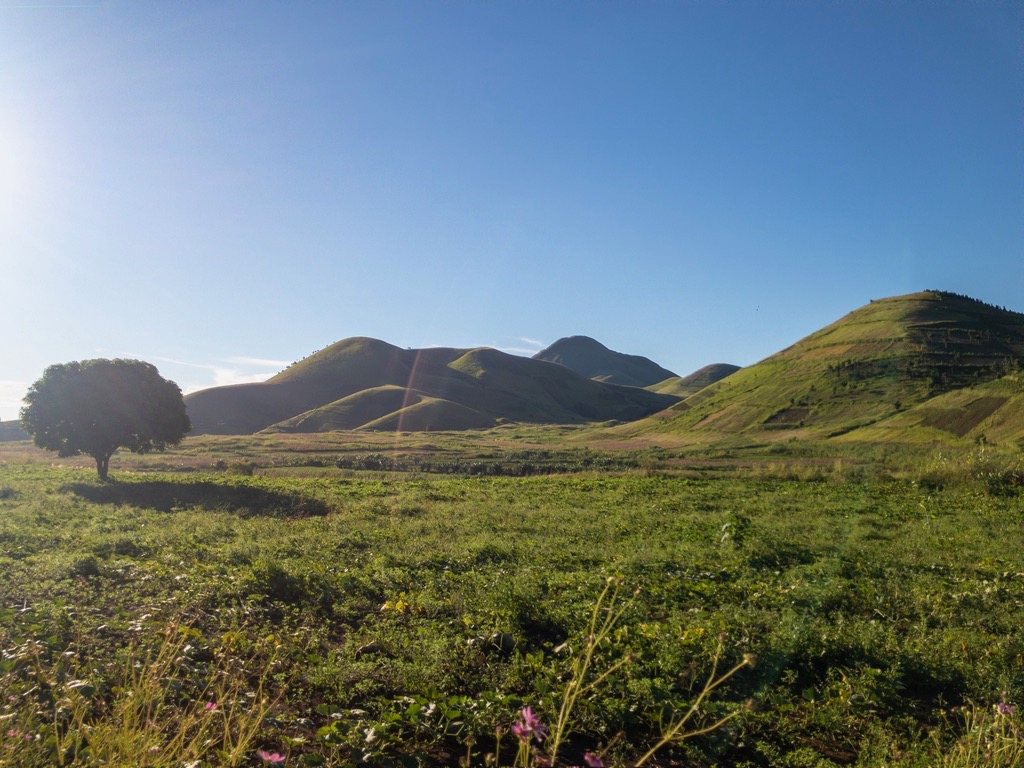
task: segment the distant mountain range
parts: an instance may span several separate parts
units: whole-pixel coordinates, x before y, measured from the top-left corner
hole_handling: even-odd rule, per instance
[[[286,369],[264,383],[219,387],[192,393],[185,398],[195,434],[242,434],[260,431],[315,432],[343,429],[366,429],[392,431],[461,430],[492,427],[505,421],[536,423],[575,423],[635,420],[660,411],[679,401],[679,396],[590,379],[563,365],[503,353],[494,349],[403,349],[378,340],[358,337],[343,340]]]
[[[490,349],[403,349],[373,338],[347,338],[289,367],[266,382],[207,389],[185,396],[194,434],[249,434],[257,432],[314,432],[355,429],[401,431],[486,429],[505,422],[573,424],[599,423],[614,435],[668,434],[684,443],[715,443],[739,439],[765,441],[795,438],[896,442],[938,442],[958,439],[1024,443],[1024,315],[949,292],[928,291],[873,301],[749,368],[714,363],[682,378],[644,357],[616,352],[586,336],[564,337],[530,359]],[[23,435],[13,421],[0,424],[0,439],[18,439]]]

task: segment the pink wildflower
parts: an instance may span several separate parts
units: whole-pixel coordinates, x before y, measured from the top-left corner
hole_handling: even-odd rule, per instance
[[[285,756],[275,752],[270,752],[263,750],[257,750],[257,756],[263,761],[269,763],[272,765],[283,765],[285,761]]]
[[[1016,707],[1005,703],[997,704],[995,708],[998,714],[1006,716],[1012,715],[1016,711]]]
[[[584,755],[584,760],[589,768],[605,768],[605,763],[601,757],[590,752],[586,752]]]
[[[520,719],[514,723],[511,730],[519,739],[523,743],[528,742],[532,736],[539,742],[543,741],[546,737],[548,732],[547,726],[543,725],[540,720],[528,704],[520,712]]]
[[[215,710],[218,706],[216,702],[207,702],[205,706],[206,711],[211,711]]]

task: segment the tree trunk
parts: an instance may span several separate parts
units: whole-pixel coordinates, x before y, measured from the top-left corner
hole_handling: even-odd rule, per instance
[[[109,461],[112,454],[107,454],[103,455],[93,455],[96,462],[98,476],[102,482],[106,482],[108,479],[108,475]]]

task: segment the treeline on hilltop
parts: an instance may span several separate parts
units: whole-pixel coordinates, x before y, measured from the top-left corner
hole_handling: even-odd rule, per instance
[[[925,293],[932,293],[936,294],[942,298],[955,298],[970,301],[982,306],[992,309],[1015,314],[1022,314],[1008,309],[1003,305],[997,305],[986,302],[967,295],[945,290],[931,289],[925,289]]]

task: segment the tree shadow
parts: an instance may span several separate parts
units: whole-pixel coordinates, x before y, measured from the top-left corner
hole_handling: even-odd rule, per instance
[[[99,504],[130,505],[168,513],[193,508],[231,511],[246,517],[256,516],[279,517],[303,517],[324,515],[330,510],[323,500],[304,494],[288,493],[249,486],[223,485],[207,481],[183,482],[155,481],[137,482],[116,482],[99,485],[84,483],[71,483],[62,488],[88,501]]]

